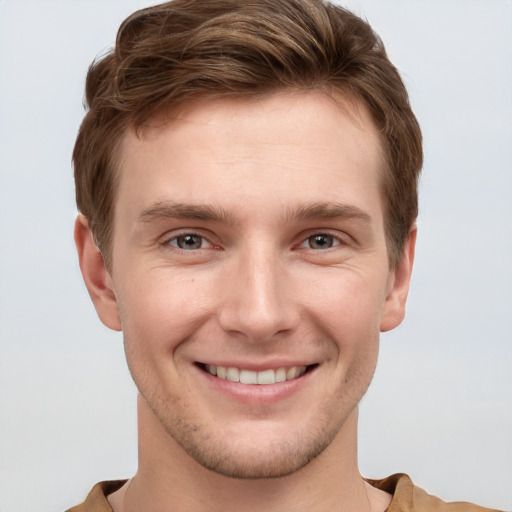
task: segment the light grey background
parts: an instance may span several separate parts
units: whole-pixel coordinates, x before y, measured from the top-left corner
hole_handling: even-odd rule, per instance
[[[418,484],[448,500],[462,499],[512,510],[512,2],[508,0],[352,0],[344,4],[368,18],[385,41],[390,56],[402,72],[424,132],[426,161],[422,183],[418,249],[407,320],[397,331],[383,336],[380,364],[372,388],[363,401],[361,410],[360,461],[363,474],[376,478],[395,472],[408,472]],[[135,391],[125,367],[121,335],[107,331],[97,319],[80,276],[71,235],[75,212],[70,154],[83,110],[81,104],[86,67],[95,56],[111,46],[119,23],[134,9],[150,4],[144,1],[0,0],[0,512],[56,512],[81,501],[96,480],[131,477],[136,468]]]

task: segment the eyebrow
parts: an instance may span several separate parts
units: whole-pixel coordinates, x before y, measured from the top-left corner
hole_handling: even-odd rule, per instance
[[[168,219],[189,219],[216,222],[232,225],[236,223],[236,217],[230,212],[221,207],[208,204],[192,204],[168,202],[157,202],[142,211],[138,218],[138,222],[145,223]],[[367,224],[372,224],[371,216],[357,206],[334,202],[317,202],[312,204],[293,206],[288,208],[286,213],[281,220],[286,223],[297,219],[306,221],[313,220],[342,218],[359,220]]]
[[[158,202],[142,211],[138,218],[138,222],[147,223],[160,220],[171,219],[190,219],[219,222],[227,224],[235,224],[235,217],[229,212],[222,208],[207,204],[203,205],[198,203],[198,205],[181,203],[167,202]]]
[[[371,224],[372,220],[371,216],[363,210],[356,206],[342,203],[332,202],[320,202],[307,205],[300,205],[289,208],[283,220],[285,222],[295,219],[306,220],[329,219],[343,218],[348,219],[354,219],[362,221],[367,224]]]

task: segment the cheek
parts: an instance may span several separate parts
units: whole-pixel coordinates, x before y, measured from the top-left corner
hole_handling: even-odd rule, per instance
[[[382,307],[385,299],[385,284],[380,274],[370,275],[359,272],[355,269],[336,268],[325,271],[322,276],[317,275],[303,276],[300,285],[301,300],[310,313],[321,319],[323,324],[331,326],[335,329],[343,326],[343,332],[347,333],[363,331],[367,329],[375,330],[378,334]]]
[[[172,351],[204,322],[212,305],[211,280],[204,276],[181,273],[172,273],[170,269],[156,269],[155,271],[142,273],[140,280],[133,274],[129,283],[122,288],[118,301],[122,326],[125,337],[130,344],[142,344],[142,351],[167,352]]]

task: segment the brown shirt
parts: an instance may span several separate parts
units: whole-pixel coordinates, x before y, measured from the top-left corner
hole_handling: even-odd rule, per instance
[[[414,485],[409,477],[404,474],[396,474],[381,480],[367,480],[371,485],[394,495],[386,512],[500,512],[493,509],[484,508],[465,502],[459,502],[447,503],[427,493]],[[107,495],[113,493],[123,485],[126,481],[109,481],[96,484],[90,492],[84,503],[68,510],[67,512],[113,512],[106,498]]]

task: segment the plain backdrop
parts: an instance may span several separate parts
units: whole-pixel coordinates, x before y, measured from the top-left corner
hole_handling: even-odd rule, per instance
[[[368,19],[385,41],[389,54],[403,75],[424,133],[426,159],[422,181],[418,247],[407,319],[399,329],[382,337],[380,363],[371,389],[361,404],[360,467],[367,477],[381,477],[394,472],[407,472],[421,486],[447,500],[462,499],[512,511],[512,4],[510,0],[352,0],[344,4]],[[81,279],[72,237],[75,208],[70,154],[81,118],[84,77],[90,61],[112,45],[118,25],[129,13],[150,3],[133,0],[0,0],[0,512],[55,512],[82,501],[92,484],[103,479],[128,478],[136,469],[135,390],[125,367],[121,334],[110,332],[98,321]]]

